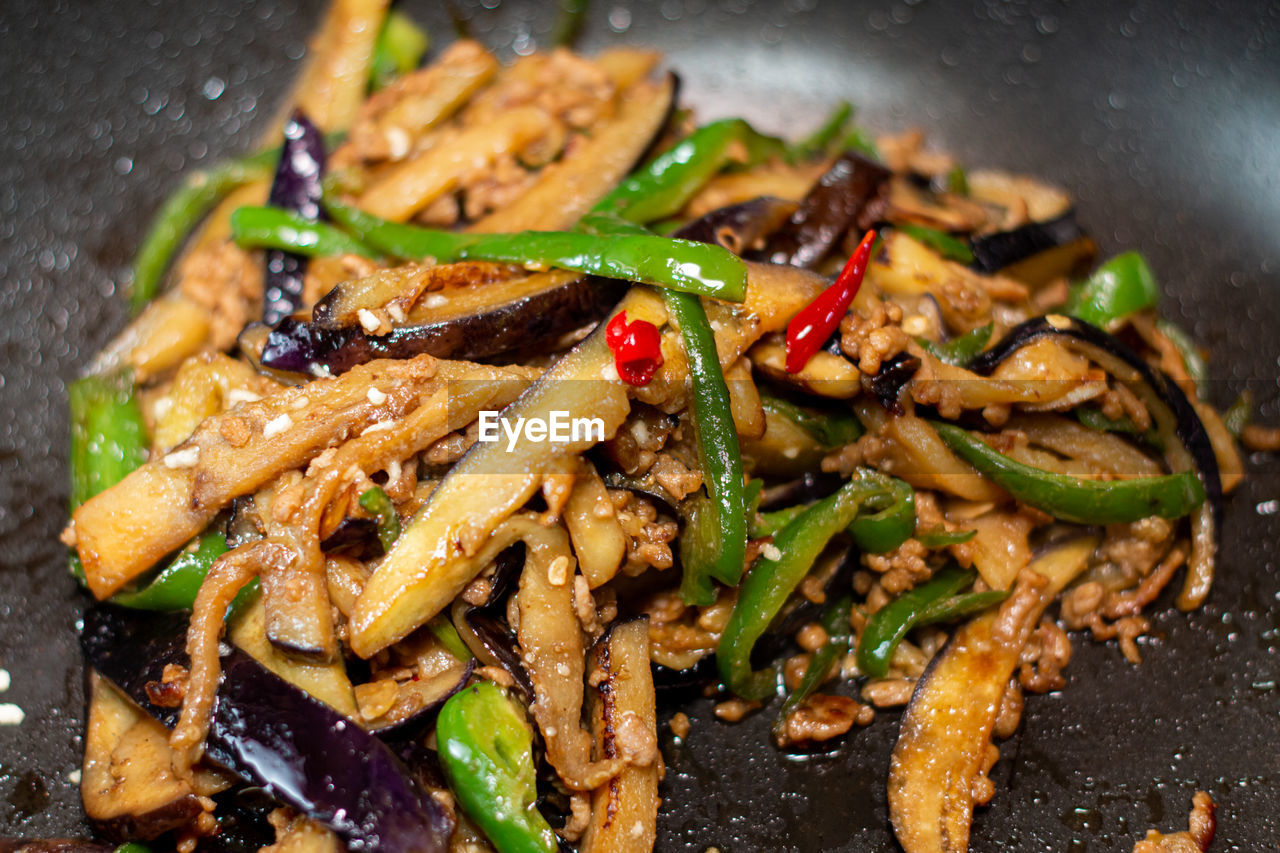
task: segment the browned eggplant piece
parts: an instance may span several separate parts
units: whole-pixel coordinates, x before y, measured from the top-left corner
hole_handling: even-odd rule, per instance
[[[662,765],[656,734],[656,696],[650,669],[647,618],[614,624],[590,651],[591,683],[597,686],[589,692],[590,720],[595,743],[593,757],[597,760],[628,758],[628,766],[593,792],[591,818],[580,848],[585,853],[647,853],[654,849],[659,802],[658,789]]]
[[[403,765],[381,740],[314,698],[280,678],[234,647],[221,659],[222,679],[209,726],[205,757],[338,834],[352,850],[364,853],[444,853],[454,822],[441,805],[420,788]],[[186,614],[141,613],[107,605],[95,605],[85,613],[81,644],[88,662],[149,714],[169,727],[177,723],[179,708],[152,705],[146,685],[159,680],[167,663],[186,667]]]
[[[773,234],[797,212],[799,206],[796,202],[772,197],[761,197],[714,210],[680,228],[672,237],[719,245],[736,254],[743,255],[755,248],[757,243]]]
[[[1195,408],[1175,382],[1162,372],[1153,369],[1136,353],[1118,338],[1088,323],[1061,314],[1029,319],[1012,329],[1000,342],[981,354],[968,365],[969,370],[986,376],[1021,348],[1042,337],[1057,337],[1084,354],[1118,380],[1126,383],[1146,405],[1162,442],[1165,458],[1172,471],[1195,470],[1204,487],[1208,499],[1192,515],[1192,553],[1188,561],[1187,579],[1176,604],[1185,611],[1198,607],[1208,594],[1213,578],[1223,514],[1223,492],[1217,459],[1208,433]]]
[[[1086,567],[1099,539],[1085,536],[1053,548],[1024,569],[1011,595],[1000,608],[980,615],[957,631],[920,678],[903,720],[891,760],[888,793],[890,816],[897,839],[907,853],[966,853],[974,805],[982,799],[976,795],[992,745],[991,737],[1006,689],[1017,666],[1022,648],[1053,598]]]
[[[369,728],[381,738],[389,741],[411,739],[420,734],[434,718],[445,701],[466,686],[476,667],[476,659],[471,659],[431,677],[413,680],[406,685],[395,705],[383,716],[371,721]]]
[[[191,785],[176,776],[172,768],[172,753],[167,741],[167,731],[160,723],[143,713],[96,674],[89,673],[90,699],[81,785],[81,794],[85,812],[97,831],[107,838],[123,841],[130,839],[150,840],[185,825],[203,811]]]
[[[875,376],[870,381],[871,389],[883,406],[894,415],[902,415],[905,411],[899,398],[906,385],[915,375],[921,365],[921,359],[906,352],[901,352],[884,362]]]
[[[816,184],[787,223],[769,242],[763,255],[774,263],[785,264],[812,269],[818,265],[851,227],[866,228],[874,222],[876,214],[874,208],[891,174],[881,165],[851,151],[840,156]]]
[[[393,326],[387,334],[372,334],[358,323],[333,327],[286,318],[268,333],[257,360],[268,369],[308,375],[323,370],[337,375],[376,358],[402,359],[422,354],[471,360],[491,358],[513,350],[545,347],[574,330],[598,320],[620,299],[625,284],[556,271],[527,277],[470,286],[429,296],[407,317],[407,325]]]
[[[997,271],[1040,254],[1088,237],[1077,221],[1074,210],[1070,210],[1058,217],[1044,222],[1035,222],[1007,231],[1002,231],[973,238],[969,243],[974,256],[972,268],[988,273]]]

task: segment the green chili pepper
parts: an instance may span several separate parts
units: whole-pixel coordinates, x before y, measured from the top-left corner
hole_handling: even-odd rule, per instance
[[[947,531],[942,525],[915,532],[914,537],[927,548],[938,548],[965,543],[969,541],[975,536],[977,531],[972,529],[968,530]]]
[[[975,260],[972,250],[964,241],[957,238],[940,230],[917,225],[906,224],[894,225],[896,229],[937,252],[945,258],[964,264],[970,264]]]
[[[499,853],[555,853],[558,848],[555,834],[536,808],[537,791],[531,732],[519,707],[491,682],[479,682],[452,696],[440,710],[436,727],[439,758],[445,777],[462,810],[475,822]]]
[[[137,609],[152,610],[178,610],[192,607],[197,593],[212,563],[228,549],[225,535],[220,531],[208,529],[185,548],[145,586],[135,591],[116,593],[111,599],[113,603]]]
[[[151,848],[145,845],[135,842],[127,842],[116,847],[113,853],[151,853]]]
[[[801,428],[823,447],[829,449],[852,443],[866,433],[861,424],[850,414],[832,411],[820,411],[810,407],[803,407],[762,390],[760,394],[762,406],[765,411],[792,422]]]
[[[823,684],[835,663],[848,653],[851,635],[850,616],[852,600],[847,596],[840,599],[824,613],[821,624],[830,639],[814,654],[798,686],[785,699],[774,728],[776,734],[784,724],[787,716],[791,713]]]
[[[752,536],[757,537],[772,536],[776,534],[807,509],[812,504],[800,504],[773,511],[756,513],[756,520],[752,527]]]
[[[440,612],[427,623],[427,628],[448,652],[460,661],[466,661],[471,659],[473,655],[451,620],[444,614]]]
[[[817,129],[808,136],[787,147],[787,158],[791,163],[800,162],[826,154],[844,130],[855,113],[853,107],[848,101],[841,100]]]
[[[394,9],[388,12],[375,46],[370,72],[370,88],[374,91],[384,88],[397,78],[417,68],[430,45],[427,32],[404,13]]]
[[[558,46],[571,47],[576,42],[581,30],[589,4],[588,0],[560,0],[559,6],[560,11],[551,34],[551,43]]]
[[[847,150],[853,150],[875,161],[883,161],[882,155],[873,138],[861,128],[854,127],[846,135],[843,142],[843,148]]]
[[[326,195],[325,208],[333,219],[375,249],[400,258],[434,258],[438,263],[472,260],[540,265],[578,271],[616,279],[640,281],[732,301],[741,301],[745,295],[746,269],[742,261],[722,247],[661,237],[644,230],[607,236],[570,232],[525,232],[514,234],[473,234],[430,229],[388,221],[343,204]]]
[[[967,173],[963,167],[956,165],[949,172],[947,176],[947,183],[948,191],[954,194],[967,196],[971,193],[967,179]]]
[[[786,148],[780,140],[760,134],[742,119],[731,118],[710,123],[701,127],[623,181],[592,210],[580,225],[584,230],[595,232],[595,217],[613,217],[644,224],[671,217],[680,211],[691,197],[728,163],[736,145],[746,146],[749,165],[771,156],[783,156]]]
[[[1195,342],[1182,328],[1164,319],[1158,319],[1156,323],[1157,330],[1164,334],[1177,350],[1182,360],[1187,373],[1195,384],[1198,390],[1203,390],[1208,378],[1208,367]]]
[[[310,221],[291,211],[267,206],[246,206],[235,209],[230,218],[233,239],[241,248],[263,248],[280,249],[311,257],[321,257],[353,254],[377,259],[377,252],[361,241],[327,223]]]
[[[88,499],[114,485],[146,461],[148,453],[147,431],[131,373],[127,371],[109,375],[87,376],[68,385],[71,431],[70,469],[72,481],[71,500],[73,510]]]
[[[1223,413],[1222,420],[1228,432],[1234,437],[1238,439],[1252,419],[1253,409],[1253,395],[1249,389],[1244,389],[1227,411]]]
[[[1136,252],[1127,252],[1113,258],[1102,265],[1085,281],[1072,287],[1063,312],[1104,329],[1111,329],[1133,313],[1156,306],[1159,296],[1159,289],[1154,274],[1143,256]]]
[[[999,452],[981,440],[955,425],[934,422],[937,433],[952,451],[1018,500],[1043,511],[1061,520],[1086,524],[1105,524],[1130,522],[1155,515],[1165,518],[1178,518],[1186,515],[1203,503],[1206,497],[1204,487],[1193,471],[1185,471],[1171,475],[1104,482],[1078,478],[1046,471],[1019,462]]]
[[[1141,430],[1131,418],[1123,415],[1119,418],[1110,418],[1099,409],[1092,406],[1081,406],[1074,410],[1077,420],[1086,427],[1101,432],[1115,432],[1134,436],[1146,443],[1163,451],[1165,443],[1154,426],[1145,431]]]
[[[377,537],[385,553],[390,551],[401,531],[400,519],[390,499],[381,487],[373,486],[358,497],[358,504],[375,519],[377,527]]]
[[[954,619],[985,609],[1007,597],[1007,592],[996,590],[957,596],[960,591],[973,583],[975,573],[951,567],[941,571],[928,582],[900,596],[874,613],[868,620],[859,640],[856,654],[860,672],[870,677],[879,678],[887,675],[894,651],[905,635],[914,627]]]
[[[943,362],[955,366],[965,366],[981,353],[992,335],[993,324],[989,323],[942,343],[936,343],[920,337],[916,338],[917,343],[931,355]]]
[[[872,496],[886,492],[888,476],[862,469],[858,475],[834,494],[809,506],[775,536],[774,544],[780,553],[778,560],[761,557],[743,580],[738,598],[717,648],[717,664],[722,677],[733,692],[748,700],[764,699],[775,689],[776,674],[773,668],[756,671],[752,669],[750,657],[755,645],[832,538],[850,525],[862,505]]]
[[[848,528],[857,546],[867,553],[876,554],[886,553],[896,549],[912,536],[916,525],[914,490],[905,481],[880,474],[878,478],[883,486],[881,491],[868,497],[860,511]],[[864,474],[864,481],[874,479],[868,474]],[[863,514],[867,509],[872,510],[871,514]]]

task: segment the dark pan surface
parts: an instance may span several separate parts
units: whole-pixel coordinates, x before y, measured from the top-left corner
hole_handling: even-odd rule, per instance
[[[1072,188],[1085,221],[1108,252],[1134,246],[1147,253],[1166,286],[1166,312],[1213,348],[1214,400],[1224,406],[1246,385],[1255,390],[1265,421],[1280,422],[1276,376],[1280,369],[1280,6],[1273,3],[1075,2],[836,3],[831,0],[672,0],[634,5],[597,0],[584,36],[587,49],[623,40],[665,46],[704,116],[741,112],[770,130],[791,130],[840,96],[860,104],[863,124],[879,130],[919,125],[966,162],[1037,173]],[[64,383],[126,320],[117,287],[148,217],[181,171],[241,150],[256,137],[294,71],[320,8],[300,0],[94,3],[8,0],[0,6],[0,605],[0,664],[13,675],[4,700],[26,709],[23,725],[0,727],[0,835],[68,835],[85,830],[70,772],[78,765],[82,719],[81,673],[73,632],[82,601],[66,574],[58,538],[66,499]],[[1280,734],[1278,562],[1280,478],[1274,458],[1250,461],[1251,479],[1229,502],[1222,568],[1208,608],[1188,618],[1167,607],[1157,613],[1142,667],[1130,667],[1115,648],[1077,640],[1066,691],[1029,700],[1021,730],[1003,745],[995,801],[977,819],[974,850],[1126,850],[1147,826],[1184,827],[1192,791],[1203,787],[1220,803],[1217,851],[1274,849],[1280,840]],[[682,748],[670,748],[660,844],[662,850],[892,850],[883,789],[898,715],[887,713],[826,756],[793,761],[769,747],[765,715],[733,727],[714,722],[707,700],[692,700],[693,731]],[[538,3],[462,2],[456,4],[481,39],[510,52],[544,39],[555,13]],[[443,3],[410,5],[442,43],[451,37]]]

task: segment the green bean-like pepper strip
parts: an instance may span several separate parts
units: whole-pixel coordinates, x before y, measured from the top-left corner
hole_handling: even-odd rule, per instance
[[[865,552],[875,554],[887,553],[896,549],[912,536],[916,523],[914,491],[910,485],[900,479],[883,476],[884,491],[869,497],[859,513],[849,527],[849,531],[857,545]]]
[[[752,535],[755,537],[774,536],[808,508],[809,504],[800,504],[776,510],[765,512],[756,512],[756,522],[752,525]]]
[[[713,122],[701,127],[623,181],[594,208],[580,225],[584,230],[595,231],[595,216],[613,217],[644,224],[671,217],[680,211],[695,193],[728,164],[737,147],[745,145],[748,165],[770,156],[785,154],[785,146],[780,140],[760,134],[742,119],[732,118]]]
[[[111,599],[113,603],[137,609],[152,610],[177,610],[191,608],[204,578],[214,561],[228,550],[225,534],[210,528],[193,541],[194,547],[185,548],[145,586],[135,591],[116,593]]]
[[[128,842],[118,845],[112,853],[151,853],[151,848],[145,845],[135,842]]]
[[[821,124],[808,136],[787,147],[787,158],[792,162],[800,162],[826,154],[840,136],[854,115],[853,105],[842,99]]]
[[[846,413],[820,411],[807,407],[803,407],[762,390],[760,396],[764,410],[793,423],[810,435],[814,440],[827,449],[838,447],[854,442],[864,434],[865,430],[856,418]]]
[[[936,343],[923,338],[916,337],[917,343],[931,355],[945,363],[956,366],[964,366],[974,359],[984,348],[992,335],[993,324],[989,323],[956,337],[944,343]]]
[[[1163,451],[1164,443],[1157,429],[1153,426],[1143,432],[1132,419],[1125,415],[1118,418],[1110,418],[1097,407],[1089,406],[1080,406],[1074,410],[1077,420],[1083,425],[1098,432],[1113,432],[1131,435],[1156,448]]]
[[[888,476],[864,470],[837,492],[807,508],[775,536],[774,544],[780,553],[778,560],[761,557],[743,579],[738,598],[718,645],[717,662],[720,674],[733,692],[748,700],[762,700],[775,690],[776,673],[772,667],[757,671],[752,669],[750,657],[755,645],[832,538],[846,528],[855,518],[862,504],[871,496],[886,491]]]
[[[999,452],[983,441],[955,425],[935,422],[933,426],[942,440],[962,459],[1018,500],[1065,521],[1087,524],[1105,524],[1130,522],[1156,515],[1170,519],[1185,516],[1203,503],[1206,498],[1204,487],[1194,472],[1188,470],[1176,474],[1112,481],[1085,480],[1040,469],[1019,462]]]
[[[390,499],[381,487],[375,486],[362,493],[358,499],[359,506],[374,518],[377,528],[377,537],[384,551],[388,553],[401,532],[400,518]]]
[[[1253,412],[1253,393],[1248,389],[1244,389],[1230,407],[1223,413],[1222,418],[1225,428],[1234,438],[1239,439],[1244,430],[1252,420]]]
[[[499,853],[555,853],[558,847],[554,832],[536,808],[537,791],[531,732],[519,707],[491,682],[479,682],[452,696],[440,710],[436,727],[439,759],[446,779],[462,810],[474,821]]]
[[[775,725],[775,734],[784,725],[787,716],[817,690],[823,683],[836,661],[848,653],[851,635],[851,628],[849,620],[852,604],[851,598],[847,596],[840,599],[824,613],[820,623],[830,639],[814,654],[798,686],[785,699]]]
[[[363,243],[392,256],[409,259],[434,258],[439,264],[464,260],[500,262],[560,268],[617,279],[638,281],[740,303],[745,296],[746,268],[741,260],[721,247],[662,237],[644,231],[604,236],[572,232],[524,232],[512,234],[473,234],[431,229],[391,222],[343,204],[326,194],[325,208],[334,220],[357,235]]]
[[[1164,334],[1177,351],[1183,362],[1186,371],[1198,390],[1203,390],[1208,378],[1208,367],[1195,342],[1182,328],[1171,322],[1160,318],[1156,323],[1157,330]]]
[[[895,649],[910,630],[917,626],[951,620],[986,608],[1006,598],[1007,592],[997,590],[959,595],[960,591],[972,584],[976,574],[953,566],[941,571],[928,582],[900,596],[870,616],[860,638],[856,654],[859,670],[868,677],[879,678],[887,675]]]
[[[1064,313],[1105,329],[1112,329],[1131,314],[1157,305],[1159,290],[1154,274],[1144,257],[1139,252],[1127,252],[1113,258],[1103,264],[1085,281],[1072,287]]]
[[[310,221],[294,212],[268,206],[244,206],[235,210],[230,218],[232,237],[241,248],[262,248],[279,249],[311,257],[320,257],[353,254],[376,259],[378,255],[374,249],[357,239],[327,223]]]
[[[231,160],[190,175],[177,190],[168,197],[156,214],[135,258],[130,295],[131,310],[136,314],[141,311],[157,294],[164,275],[175,253],[190,232],[217,202],[231,192],[254,181],[271,178],[281,150],[277,147],[248,156]]]
[[[427,32],[403,12],[392,9],[387,14],[375,45],[370,72],[370,89],[376,91],[386,87],[397,78],[417,68],[430,44]]]
[[[970,194],[970,190],[967,178],[967,172],[962,166],[956,165],[948,172],[947,179],[947,187],[949,192],[958,195],[966,196]]]
[[[973,529],[954,531],[947,531],[943,526],[939,525],[934,527],[919,531],[914,534],[914,538],[927,548],[939,548],[954,545],[961,544],[970,540],[975,536],[977,531]]]
[[[68,385],[71,431],[70,467],[72,483],[71,494],[72,509],[117,483],[147,460],[148,438],[141,407],[138,401],[131,371],[106,375],[93,375],[78,380]]]
[[[907,224],[901,224],[894,227],[899,231],[932,249],[949,260],[968,265],[974,261],[974,256],[970,247],[963,241],[943,231],[923,226]]]
[[[873,138],[864,130],[855,126],[847,133],[843,142],[843,147],[857,152],[870,159],[882,162],[883,157]]]

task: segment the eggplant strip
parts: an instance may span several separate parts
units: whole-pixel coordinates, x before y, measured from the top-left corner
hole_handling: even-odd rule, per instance
[[[545,739],[548,760],[571,790],[585,791],[597,788],[620,771],[624,762],[614,759],[591,762],[591,737],[580,725],[583,707],[585,667],[581,627],[573,606],[575,564],[570,551],[568,538],[562,527],[542,527],[536,516],[523,515],[510,519],[503,525],[526,544],[526,559],[517,596],[520,617],[518,634],[523,660],[534,684],[535,700],[529,708]]]
[[[583,459],[576,474],[573,489],[563,511],[564,523],[569,534],[580,569],[590,588],[596,588],[612,579],[621,565],[626,555],[628,540],[618,521],[607,488],[594,467],[590,462]]]
[[[439,389],[436,359],[421,355],[413,360],[377,362],[358,367],[341,377],[292,388],[206,420],[186,442],[164,457],[153,458],[113,487],[85,502],[73,515],[71,527],[91,591],[102,600],[205,528],[214,515],[235,497],[252,493],[285,471],[305,464],[327,447],[378,422],[397,419]],[[366,393],[371,386],[380,388],[384,396],[375,405]]]
[[[662,761],[657,748],[656,697],[650,665],[648,625],[645,618],[614,625],[591,652],[592,684],[601,679],[591,692],[590,715],[597,757],[604,759],[632,758],[623,770],[593,792],[591,818],[581,845],[581,853],[648,853],[654,849],[659,804],[658,785],[662,775]]]
[[[1003,696],[1018,664],[1021,650],[1049,604],[1086,566],[1099,540],[1088,536],[1060,546],[1030,564],[1019,576],[1011,595],[999,609],[987,612],[963,626],[934,660],[919,681],[904,718],[891,760],[888,794],[890,816],[897,838],[907,853],[962,853],[967,850],[974,805],[981,800],[976,796]]]
[[[269,139],[278,141],[284,117],[294,105],[308,115],[318,128],[329,131],[347,128],[353,123],[365,98],[376,41],[389,5],[389,0],[335,0],[330,7],[321,30],[309,46],[307,66],[294,85],[292,98],[287,99],[279,117],[271,126]]]
[[[666,75],[661,82],[642,83],[620,94],[618,112],[560,160],[544,168],[530,188],[513,202],[472,224],[467,230],[479,233],[512,233],[522,231],[556,231],[570,228],[616,185],[636,164],[665,125],[674,101],[676,85],[674,75]]]
[[[519,443],[510,454],[497,442],[476,444],[441,483],[373,575],[358,600],[350,625],[350,645],[355,653],[365,658],[403,637],[441,611],[484,566],[473,559],[493,529],[526,502],[539,488],[544,476],[595,443],[587,441],[545,444]],[[603,323],[503,412],[503,417],[547,417],[553,409],[602,419],[605,439],[613,435],[630,410],[628,392],[645,401],[669,403],[678,394],[686,393],[678,341],[664,346],[664,357],[671,356],[650,385],[633,389],[618,380],[604,336],[607,323]],[[721,365],[731,364],[761,335],[780,328],[826,286],[826,279],[808,272],[770,265],[748,264],[748,289],[745,303],[731,306],[709,303]],[[659,298],[648,288],[633,288],[613,312],[627,311],[629,319],[646,319],[660,326],[667,320]]]

